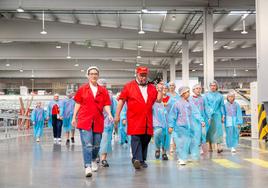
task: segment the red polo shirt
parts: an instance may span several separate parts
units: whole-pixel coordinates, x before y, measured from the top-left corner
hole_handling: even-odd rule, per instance
[[[128,121],[127,131],[128,135],[139,135],[144,134],[153,135],[153,125],[152,108],[157,98],[157,91],[154,85],[150,84],[147,85],[147,89],[148,97],[147,102],[145,102],[139,87],[136,81],[134,80],[125,85],[119,97],[119,99],[125,100],[127,103],[127,123]]]
[[[93,124],[93,132],[100,133],[102,133],[104,129],[104,124],[103,107],[106,106],[111,105],[111,103],[109,95],[107,89],[98,85],[97,87],[98,87],[97,93],[95,98],[94,99],[93,93],[88,83],[81,86],[76,93],[75,97],[74,98],[75,102],[80,104],[80,108],[79,110],[77,119],[78,119],[77,123],[77,127],[78,129],[89,130],[91,129]]]

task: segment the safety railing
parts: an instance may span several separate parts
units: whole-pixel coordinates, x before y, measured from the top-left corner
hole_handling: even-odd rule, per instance
[[[13,138],[16,137],[25,135],[29,135],[30,132],[29,127],[27,130],[25,126],[19,126],[19,120],[22,121],[30,120],[29,119],[29,117],[20,115],[13,113],[3,112],[5,113],[0,113],[0,140],[3,139]]]

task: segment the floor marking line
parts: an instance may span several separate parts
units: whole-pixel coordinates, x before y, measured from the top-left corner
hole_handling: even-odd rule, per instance
[[[242,166],[236,163],[226,159],[212,159],[213,162],[217,163],[217,164],[226,168],[232,168],[237,169],[242,168]]]
[[[266,168],[268,168],[268,162],[260,159],[254,158],[251,159],[249,158],[245,159],[243,160],[245,160],[259,166]]]

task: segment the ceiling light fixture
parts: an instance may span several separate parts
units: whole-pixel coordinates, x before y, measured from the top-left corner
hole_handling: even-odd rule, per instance
[[[21,5],[21,0],[19,0],[19,5],[17,9],[16,10],[17,12],[22,13],[24,12],[24,10]]]
[[[23,69],[18,70],[21,72],[23,72]]]
[[[139,15],[140,23],[140,29],[138,33],[141,34],[145,34],[145,31],[143,29],[143,25],[142,14]]]
[[[8,63],[5,65],[8,67],[11,65]]]
[[[250,70],[245,70],[245,72],[248,72]]]
[[[43,10],[42,15],[42,32],[41,30],[40,34],[45,35],[48,33],[45,31],[45,13]]]
[[[61,45],[57,44],[56,47],[57,49],[61,49]]]
[[[76,67],[77,67],[80,65],[78,64],[73,65]]]
[[[175,21],[176,19],[176,15],[172,15],[171,19],[173,20],[171,21]]]
[[[236,77],[237,75],[235,67],[234,69],[233,76]]]
[[[70,59],[71,59],[70,52],[70,43],[68,41],[68,45],[67,49],[68,47],[67,52],[67,57],[65,58]]]
[[[197,71],[193,69],[192,72],[193,72]]]
[[[246,25],[245,20],[244,18],[242,22],[243,30],[242,32],[241,30],[241,34],[248,34],[248,32],[246,30]]]

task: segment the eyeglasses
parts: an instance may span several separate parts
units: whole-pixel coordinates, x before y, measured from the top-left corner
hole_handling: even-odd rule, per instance
[[[98,73],[90,73],[87,75],[94,75],[98,76],[100,74]]]

